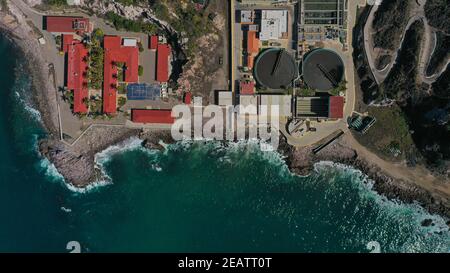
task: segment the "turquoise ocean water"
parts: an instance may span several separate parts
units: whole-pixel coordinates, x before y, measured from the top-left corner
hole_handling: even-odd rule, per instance
[[[371,190],[371,184],[362,173],[347,167],[326,162],[316,165],[316,171],[308,177],[300,177],[291,174],[277,153],[259,151],[256,145],[241,143],[225,147],[217,143],[180,143],[169,146],[165,152],[144,150],[137,139],[132,139],[98,154],[96,161],[112,182],[103,183],[85,192],[76,192],[65,185],[53,166],[37,153],[38,139],[46,136],[40,124],[40,117],[30,101],[30,80],[23,69],[23,60],[5,39],[0,38],[0,64],[3,69],[0,75],[0,159],[0,252],[67,252],[66,245],[68,241],[79,241],[84,252],[115,252],[122,251],[145,252],[368,252],[366,246],[369,241],[378,241],[382,252],[448,252],[450,248],[450,232],[443,219],[426,213],[421,207],[387,200]],[[421,227],[421,220],[433,218],[433,226]]]

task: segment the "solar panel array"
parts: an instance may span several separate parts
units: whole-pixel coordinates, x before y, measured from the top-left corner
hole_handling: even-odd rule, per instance
[[[160,97],[161,92],[161,88],[160,85],[155,84],[151,85],[147,84],[129,84],[127,87],[127,99],[130,100],[158,100]]]

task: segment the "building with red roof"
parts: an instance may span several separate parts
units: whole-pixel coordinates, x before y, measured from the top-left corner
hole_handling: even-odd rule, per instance
[[[44,24],[43,28],[49,32],[60,33],[75,33],[80,34],[89,33],[92,31],[92,27],[88,18],[79,17],[57,16],[45,16],[44,20]]]
[[[82,42],[78,40],[74,40],[72,35],[64,35],[63,39],[62,48],[66,55],[66,87],[74,92],[73,107],[74,113],[88,113],[88,108],[85,102],[88,99],[89,95],[87,79],[88,64],[87,62],[88,50]]]
[[[139,50],[137,46],[122,46],[122,38],[119,36],[104,36],[104,75],[103,98],[103,112],[109,114],[115,114],[117,110],[117,88],[119,79],[117,78],[118,72],[117,63],[124,63],[124,81],[128,83],[133,83],[138,82],[139,78],[138,72],[139,62]]]
[[[146,124],[150,123],[159,124],[173,124],[175,120],[175,119],[172,115],[172,111],[169,109],[163,109],[159,110],[153,109],[132,109],[132,122],[138,123],[142,123]]]
[[[259,52],[259,40],[257,37],[257,32],[255,31],[249,30],[247,33],[247,52],[250,54],[258,54]]]
[[[240,94],[243,95],[253,95],[255,92],[255,82],[246,82],[242,81],[241,83],[240,81]]]
[[[184,103],[188,105],[191,104],[192,99],[192,95],[191,92],[185,92],[184,95],[183,99]]]
[[[68,46],[72,44],[74,39],[74,36],[71,34],[64,34],[62,35],[61,50],[65,53],[69,52],[68,51]]]
[[[340,119],[344,117],[344,97],[340,96],[333,96],[329,97],[329,118],[338,119]]]
[[[166,44],[158,44],[157,48],[157,52],[156,73],[156,81],[163,83],[168,82],[170,74],[169,73],[169,60],[171,52],[171,48],[170,45]]]
[[[260,41],[257,37],[257,32],[252,30],[248,30],[250,31],[247,31],[247,45],[246,49],[247,53],[247,66],[249,69],[253,69],[254,63],[254,58],[258,55],[259,51],[259,45]]]
[[[149,49],[152,50],[157,50],[159,37],[157,36],[159,35],[151,35],[149,38]]]

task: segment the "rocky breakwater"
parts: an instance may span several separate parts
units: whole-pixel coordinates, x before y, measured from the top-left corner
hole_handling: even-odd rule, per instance
[[[139,130],[126,128],[117,126],[107,126],[98,125],[90,127],[83,136],[72,146],[61,141],[53,139],[45,139],[40,142],[40,150],[41,154],[54,164],[60,174],[64,177],[66,182],[78,188],[83,188],[94,182],[104,180],[105,178],[95,162],[95,155],[109,147],[139,134]]]

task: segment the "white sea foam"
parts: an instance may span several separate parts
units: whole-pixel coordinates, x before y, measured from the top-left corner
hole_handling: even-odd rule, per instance
[[[101,188],[112,184],[112,182],[104,180],[100,181],[98,181],[91,183],[86,186],[81,188],[79,187],[77,187],[69,183],[64,183],[67,188],[71,191],[78,194],[84,194],[92,192],[100,189]]]
[[[62,182],[66,185],[64,177],[60,174],[54,164],[50,162],[47,158],[42,158],[39,163],[41,168],[45,171],[45,175],[49,178],[54,182]]]
[[[67,213],[73,212],[72,211],[70,208],[62,207],[61,206],[61,210]]]
[[[95,157],[96,168],[97,168],[101,171],[103,179],[104,179],[103,183],[112,183],[112,180],[106,172],[104,167],[106,163],[110,161],[114,155],[128,151],[138,149],[142,149],[142,140],[136,137],[132,137],[122,142],[111,146],[101,152],[96,154]]]
[[[328,172],[338,172],[342,175],[347,175],[351,179],[352,183],[357,183],[359,191],[359,195],[364,199],[373,201],[377,206],[381,215],[399,220],[404,219],[408,221],[412,218],[415,222],[415,226],[419,229],[424,237],[431,236],[438,234],[445,233],[449,234],[450,230],[446,223],[446,219],[436,214],[431,214],[427,211],[419,204],[415,202],[411,204],[407,204],[399,200],[393,199],[389,199],[375,191],[373,188],[375,182],[359,170],[347,165],[328,161],[322,161],[314,165],[315,172],[319,175]],[[401,252],[415,252],[422,251],[426,246],[426,242],[417,238],[411,238],[401,247]],[[450,252],[450,242],[446,241],[439,245],[441,252],[447,246]],[[431,220],[432,224],[426,227],[421,225],[423,220]]]
[[[142,140],[136,137],[132,137],[120,143],[111,146],[101,152],[96,154],[95,157],[95,162],[100,165],[102,166],[106,163],[110,161],[112,157],[113,156],[119,153],[121,153],[132,150],[139,149],[142,147]]]
[[[47,158],[42,158],[40,161],[40,167],[44,170],[46,177],[50,179],[50,181],[59,183],[73,193],[82,194],[91,192],[97,189],[112,184],[108,181],[99,181],[92,183],[85,187],[81,188],[73,185],[65,181],[64,177],[60,174],[54,164],[50,162]]]
[[[31,82],[30,80],[24,71],[25,71],[22,65],[18,64],[16,71],[16,81],[14,85],[14,93],[16,98],[19,102],[30,115],[33,118],[39,122],[42,122],[42,117],[40,112],[32,106],[29,98],[24,98],[25,96],[29,96],[31,87]]]

